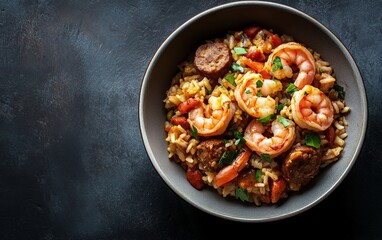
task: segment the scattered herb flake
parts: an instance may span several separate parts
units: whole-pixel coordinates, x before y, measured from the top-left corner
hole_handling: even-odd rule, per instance
[[[259,183],[261,181],[261,177],[262,173],[261,169],[257,169],[256,172],[256,179]]]
[[[261,80],[257,80],[256,83],[256,88],[261,88],[263,86],[263,82]]]
[[[234,136],[237,140],[235,141],[235,145],[237,145],[241,143],[244,143],[246,141],[243,136],[239,131],[234,131]]]
[[[276,108],[276,110],[280,112],[284,107],[285,105],[285,103],[283,103],[279,104]]]
[[[345,96],[344,88],[336,83],[334,83],[334,88],[338,93],[339,98],[343,100],[344,100]]]
[[[319,73],[323,73],[322,69],[319,67],[318,69]]]
[[[236,199],[239,199],[244,202],[249,201],[249,197],[247,192],[246,190],[241,188],[242,187],[237,186],[235,189],[235,193]]]
[[[236,151],[225,151],[219,160],[218,163],[219,164],[229,165],[232,164],[232,163],[237,156],[238,154],[238,150],[234,150]]]
[[[271,114],[267,116],[256,120],[260,122],[261,122],[263,126],[266,126],[269,122],[271,119],[275,119],[277,117],[273,114]]]
[[[244,92],[247,94],[251,94],[252,93],[250,89],[246,88]]]
[[[273,61],[274,66],[273,66],[272,70],[273,72],[279,69],[283,69],[280,57],[276,56]]]
[[[229,110],[230,108],[230,104],[228,102],[227,107]]]
[[[286,127],[290,125],[290,123],[287,119],[282,116],[279,116],[277,120],[279,122],[283,124],[285,128]]]
[[[260,90],[258,90],[256,94],[257,97],[262,97],[263,96]]]
[[[269,154],[264,153],[260,155],[261,159],[266,161],[270,163],[272,162],[272,160]]]
[[[191,129],[190,128],[191,134],[194,138],[198,140],[198,132],[197,128],[193,125]]]
[[[227,81],[235,87],[236,87],[235,77],[233,76],[235,75],[233,72],[232,74],[226,75],[225,78]]]
[[[287,92],[291,95],[293,95],[296,91],[300,91],[299,90],[295,84],[293,83],[291,83],[291,85],[290,83],[286,89],[286,93]]]
[[[235,63],[231,65],[231,67],[234,71],[238,71],[242,73],[244,73],[244,68],[240,65],[236,63]]]
[[[247,52],[245,48],[241,47],[234,47],[234,52],[238,55],[248,54],[247,53]]]
[[[306,145],[311,146],[318,149],[319,147],[320,149],[320,144],[321,140],[320,136],[315,132],[309,132],[311,133],[307,133],[305,136]]]
[[[213,89],[207,89],[209,96],[213,91]]]

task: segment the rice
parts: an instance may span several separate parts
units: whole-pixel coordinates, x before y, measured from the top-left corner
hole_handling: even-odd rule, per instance
[[[181,165],[186,171],[187,178],[194,187],[193,182],[198,181],[208,186],[224,197],[230,196],[255,205],[272,204],[288,196],[290,191],[302,191],[308,182],[295,182],[286,170],[290,167],[287,163],[293,163],[295,154],[302,153],[297,159],[303,159],[304,164],[308,164],[315,159],[319,159],[318,168],[322,169],[339,160],[346,143],[348,123],[345,116],[351,109],[345,104],[343,88],[338,85],[334,70],[330,63],[321,58],[320,54],[309,48],[317,68],[311,85],[323,93],[329,99],[333,114],[333,120],[327,128],[320,130],[312,130],[296,121],[296,104],[292,99],[295,94],[288,90],[299,74],[293,71],[292,77],[280,79],[270,75],[276,85],[280,82],[283,90],[271,93],[265,98],[260,90],[265,90],[265,67],[256,70],[255,66],[265,66],[267,59],[274,53],[276,35],[272,30],[258,29],[257,35],[249,36],[249,29],[228,34],[224,37],[206,41],[208,43],[224,43],[229,50],[232,60],[230,67],[223,76],[213,77],[202,73],[197,68],[193,60],[197,56],[192,53],[188,59],[179,64],[179,71],[173,78],[164,100],[164,107],[168,113],[164,126],[167,136],[165,140],[168,144],[168,158]],[[281,122],[285,128],[291,123],[294,128],[293,142],[280,153],[274,156],[253,150],[248,143],[249,139],[246,131],[250,122],[256,120],[261,122],[265,129],[261,144],[267,144],[275,133],[273,129],[273,122]],[[276,108],[264,125],[263,118],[253,116],[237,101],[237,89],[248,82],[248,76],[260,76],[261,81],[256,83],[257,92],[251,93],[255,89],[248,84],[242,96],[251,100],[256,99],[255,103],[247,101],[248,106],[254,104],[259,108],[272,104]],[[224,129],[217,134],[202,133],[203,127],[213,129],[220,124],[225,112],[230,112],[231,118],[225,122]],[[221,185],[216,182],[227,172],[234,174],[233,178]],[[294,42],[291,36],[281,35],[279,45]],[[326,111],[317,115],[316,121],[327,122]],[[312,136],[317,136],[319,145],[312,145]],[[285,184],[277,197],[274,189]],[[237,167],[242,156],[248,157],[244,163]],[[254,56],[266,58],[257,61],[253,60]],[[198,102],[190,107],[190,99]],[[245,49],[247,55],[236,51]],[[308,158],[303,151],[309,151]],[[274,70],[267,70],[274,75]],[[256,65],[248,65],[256,61]],[[248,151],[249,155],[244,154]]]

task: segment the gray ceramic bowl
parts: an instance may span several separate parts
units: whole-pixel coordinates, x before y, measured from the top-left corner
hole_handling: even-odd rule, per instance
[[[139,118],[142,137],[147,153],[155,169],[171,189],[190,204],[210,214],[232,220],[250,222],[261,222],[277,220],[293,216],[309,209],[317,204],[329,195],[343,180],[348,174],[361,150],[367,126],[367,101],[363,81],[355,62],[349,52],[335,35],[319,22],[306,14],[290,7],[274,3],[264,2],[235,2],[213,8],[199,14],[182,25],[171,34],[160,47],[153,57],[146,71],[141,87],[139,103]],[[288,199],[279,205],[257,207],[254,205],[244,204],[234,199],[221,197],[216,191],[206,188],[201,191],[194,189],[186,179],[184,170],[178,165],[168,159],[166,136],[164,129],[164,123],[166,116],[163,101],[172,78],[177,73],[177,65],[183,60],[205,40],[221,36],[231,29],[242,29],[245,25],[250,23],[258,25],[276,32],[291,35],[298,42],[302,43],[320,53],[323,58],[331,63],[334,68],[339,84],[345,87],[347,105],[351,107],[351,111],[347,118],[349,123],[348,136],[342,158],[337,162],[324,169],[307,189],[295,194],[290,194]]]

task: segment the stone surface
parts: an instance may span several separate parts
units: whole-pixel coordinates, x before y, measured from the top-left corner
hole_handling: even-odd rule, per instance
[[[254,238],[270,235],[284,238],[301,236],[301,228],[324,238],[334,232],[351,239],[381,239],[382,205],[381,181],[382,159],[380,119],[382,115],[382,100],[379,87],[382,81],[382,26],[382,1],[331,0],[307,1],[276,1],[303,11],[322,22],[340,38],[356,60],[364,79],[369,101],[369,122],[365,145],[355,165],[343,183],[323,202],[303,214],[277,222],[256,224],[244,224],[216,218],[198,210],[175,195],[160,178],[149,161],[141,141],[137,113],[139,89],[145,69],[156,50],[169,34],[188,19],[208,8],[232,1],[164,1],[132,1],[112,0],[53,1],[47,0],[24,1],[2,0],[0,6],[0,239],[198,239],[223,236],[229,231],[239,237],[247,232]]]

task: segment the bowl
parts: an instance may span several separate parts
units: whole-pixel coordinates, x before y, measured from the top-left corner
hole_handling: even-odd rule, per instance
[[[348,174],[355,162],[361,150],[367,127],[367,99],[362,78],[355,62],[347,49],[331,31],[321,23],[308,15],[291,7],[275,3],[265,2],[250,2],[245,1],[231,3],[218,6],[205,11],[192,18],[176,29],[161,45],[151,60],[144,75],[140,90],[139,105],[139,122],[142,139],[149,158],[155,169],[164,181],[176,194],[189,203],[199,209],[215,216],[236,221],[249,222],[260,222],[273,221],[290,217],[306,211],[319,203],[335,190]],[[241,29],[252,22],[266,29],[272,29],[277,33],[282,33],[292,36],[298,42],[302,43],[320,53],[323,59],[331,63],[335,71],[338,83],[345,88],[347,105],[352,111],[346,116],[349,123],[347,131],[348,135],[341,159],[323,169],[315,179],[313,184],[305,189],[289,196],[282,204],[257,206],[246,204],[234,199],[224,198],[212,189],[197,190],[190,185],[185,176],[184,170],[177,164],[169,160],[167,150],[166,133],[164,129],[166,114],[163,101],[172,79],[178,70],[177,65],[182,61],[204,41],[219,36],[233,29]]]

